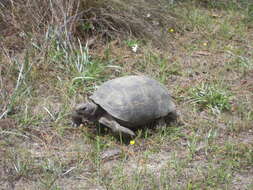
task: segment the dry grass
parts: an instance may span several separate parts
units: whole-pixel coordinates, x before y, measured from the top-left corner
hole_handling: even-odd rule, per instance
[[[0,9],[1,13],[0,20],[1,35],[5,37],[2,41],[2,46],[15,51],[22,49],[31,40],[35,40],[36,43],[43,44],[52,38],[56,38],[63,45],[71,46],[73,41],[79,38],[82,42],[86,42],[93,45],[113,39],[127,37],[131,36],[136,37],[148,37],[158,44],[163,44],[167,42],[159,39],[165,39],[168,26],[173,27],[175,26],[174,18],[168,14],[166,2],[162,0],[155,2],[151,0],[147,1],[134,1],[114,0],[109,4],[103,0],[96,1],[90,0],[67,1],[63,0],[59,0],[55,1],[47,0],[38,1],[34,0],[25,1],[21,0],[11,1],[0,4]],[[46,34],[46,39],[42,36],[40,34]]]
[[[0,59],[0,189],[160,189],[252,189],[253,185],[253,125],[253,89],[252,4],[249,0],[242,3],[235,1],[228,3],[224,1],[179,1],[171,6],[162,1],[125,1],[115,0],[109,5],[104,1],[64,1],[60,0],[26,1],[0,1],[5,7],[0,4],[0,41],[2,50]],[[144,73],[155,78],[167,86],[176,101],[183,125],[168,126],[160,129],[141,130],[133,145],[127,145],[118,141],[107,131],[102,133],[95,124],[76,128],[72,127],[69,115],[74,105],[84,100],[84,96],[90,95],[96,86],[109,79],[124,75]],[[167,45],[161,48],[164,41]],[[151,43],[155,41],[162,43]]]

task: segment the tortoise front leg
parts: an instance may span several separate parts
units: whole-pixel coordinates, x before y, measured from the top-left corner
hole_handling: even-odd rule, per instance
[[[127,134],[133,137],[134,135],[135,137],[135,133],[131,130],[127,128],[122,126],[109,115],[106,114],[104,115],[98,120],[99,122],[100,123],[108,127],[115,133],[120,134],[122,133]]]

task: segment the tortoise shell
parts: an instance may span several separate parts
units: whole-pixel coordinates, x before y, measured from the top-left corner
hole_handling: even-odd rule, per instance
[[[97,104],[102,107],[105,111],[115,118],[131,125],[132,126],[136,126],[143,125],[155,119],[163,117],[167,115],[171,112],[175,112],[175,105],[173,102],[169,92],[164,85],[155,80],[145,76],[126,76],[107,81],[102,84],[93,94],[90,98]]]

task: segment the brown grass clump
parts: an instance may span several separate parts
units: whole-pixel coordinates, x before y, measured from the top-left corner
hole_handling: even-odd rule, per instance
[[[168,15],[168,11],[164,8],[165,4],[163,1],[155,1],[151,0],[147,1],[140,1],[136,0],[132,1],[118,0],[112,0],[109,5],[106,1],[97,1],[100,3],[92,3],[90,4],[85,1],[80,5],[84,7],[90,7],[88,10],[87,8],[81,20],[80,20],[78,29],[80,35],[80,31],[84,25],[90,26],[90,32],[93,32],[94,29],[96,33],[99,33],[108,38],[114,38],[115,36],[126,35],[132,35],[136,37],[148,37],[154,40],[157,40],[162,37],[164,31],[160,29],[164,27],[166,31],[166,26],[173,23],[173,18]],[[89,5],[85,6],[85,2]],[[82,7],[81,10],[85,10]]]
[[[119,36],[124,36],[147,37],[157,42],[165,42],[161,38],[165,35],[166,25],[174,25],[173,18],[169,16],[166,6],[165,1],[155,1],[151,0],[147,1],[140,1],[136,0],[132,1],[118,0],[113,0],[109,3],[104,0],[100,0],[96,1],[92,0],[79,0],[75,1],[67,0],[55,0],[57,1],[45,0],[40,1],[34,0],[18,0],[16,1],[2,1],[0,5],[0,35],[6,37],[2,42],[5,46],[13,49],[24,46],[26,44],[25,39],[30,39],[32,34],[33,41],[37,33],[37,40],[46,40],[38,37],[42,34],[50,38],[50,33],[53,31],[57,38],[61,39],[62,42],[67,40],[69,42],[77,37],[86,42],[91,36],[98,38],[108,40],[113,39]],[[164,27],[164,31],[160,29]]]

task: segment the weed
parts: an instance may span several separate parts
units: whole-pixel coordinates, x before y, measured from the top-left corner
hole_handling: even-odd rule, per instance
[[[246,5],[246,7],[250,4],[250,0],[240,1],[236,1],[224,0],[214,1],[198,0],[195,2],[199,2],[203,4],[201,5],[203,5],[210,8],[215,9],[219,9],[223,10],[232,11],[239,10],[245,8]]]
[[[250,24],[252,25],[253,23],[253,4],[252,3],[248,5],[247,10],[247,15],[245,19],[244,20],[245,23]]]
[[[169,138],[170,140],[175,141],[179,139],[185,135],[182,133],[182,129],[180,127],[172,126],[166,126],[159,129],[158,130],[158,134],[157,138],[162,142],[166,140],[165,139]]]
[[[124,42],[128,47],[132,48],[136,46],[140,45],[140,41],[138,40],[134,40],[128,39],[130,40],[125,40]]]
[[[192,10],[190,11],[189,11],[187,16],[189,20],[189,24],[190,28],[192,28],[193,31],[198,31],[208,33],[212,31],[213,21],[212,17],[211,16],[206,14],[204,11],[198,10]],[[208,25],[205,23],[209,23]]]
[[[230,92],[224,89],[223,89],[218,85],[216,84],[202,83],[200,85],[196,87],[191,89],[190,92],[191,101],[199,106],[201,110],[207,108],[211,109],[213,113],[219,113],[222,111],[229,111],[231,108],[230,100],[231,96],[232,96]]]
[[[126,45],[130,48],[131,48],[132,51],[136,53],[140,45],[140,41],[136,40],[128,40],[124,41]]]
[[[251,147],[252,149],[252,145],[248,145],[241,143],[237,144],[231,143],[226,143],[223,149],[224,152],[223,156],[227,159],[234,161],[235,164],[232,166],[237,166],[238,170],[241,167],[246,167],[252,165],[253,161],[253,153]]]
[[[206,184],[211,187],[215,187],[217,183],[218,184],[228,184],[232,177],[230,173],[229,168],[223,167],[224,166],[217,167],[209,166],[207,170],[208,170],[205,177]]]
[[[244,73],[244,72],[252,69],[253,67],[253,63],[249,58],[238,55],[233,54],[235,53],[229,52],[233,57],[233,58],[230,62],[226,62],[227,69],[236,69],[236,70]]]
[[[191,157],[193,157],[197,150],[197,146],[198,140],[197,136],[190,136],[188,141],[187,142],[187,146],[189,150],[190,154],[191,152]]]
[[[234,33],[233,31],[234,27],[229,23],[231,22],[224,22],[219,29],[219,30],[216,35],[220,37],[222,37],[228,40],[231,39],[232,39],[233,35],[234,37]]]

